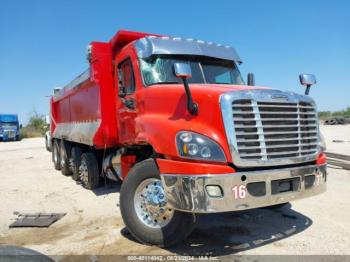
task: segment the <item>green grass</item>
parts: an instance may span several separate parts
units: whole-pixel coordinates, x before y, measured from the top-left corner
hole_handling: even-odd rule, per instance
[[[322,111],[318,112],[319,118],[322,120],[324,120],[335,117],[346,117],[344,118],[350,117],[350,107],[348,107],[344,110],[336,111],[333,112],[329,111]]]
[[[35,110],[30,117],[28,124],[20,130],[20,138],[22,138],[41,137],[45,135],[46,131],[48,131],[48,126],[45,120],[45,116],[41,115],[39,115]]]

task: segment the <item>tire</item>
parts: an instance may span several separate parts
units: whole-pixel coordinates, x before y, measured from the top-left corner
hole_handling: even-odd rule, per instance
[[[336,125],[337,123],[336,119],[329,119],[329,125]]]
[[[72,169],[72,176],[73,180],[78,181],[79,179],[79,169],[81,161],[82,153],[82,151],[80,147],[73,147],[71,151]]]
[[[99,185],[100,178],[99,173],[98,164],[96,158],[94,154],[90,152],[82,154],[81,160],[79,168],[79,179],[83,187],[91,190],[97,188]]]
[[[72,171],[71,173],[70,165],[69,156],[67,152],[70,152],[70,147],[69,142],[65,142],[64,140],[61,140],[60,147],[60,159],[61,173],[66,176],[67,176],[71,175]]]
[[[54,168],[57,170],[60,170],[61,169],[60,160],[60,156],[59,151],[60,153],[59,145],[56,139],[55,141],[54,139],[53,143],[52,156],[52,160],[54,164]]]
[[[165,206],[165,212],[158,216],[153,225],[140,217],[140,213],[152,214],[147,211],[147,206],[143,209],[141,204],[139,209],[137,204],[140,204],[137,199],[142,199],[145,191],[139,191],[140,187],[149,183],[145,190],[150,186],[152,187],[150,192],[154,192],[160,188],[162,189],[162,185],[160,179],[159,171],[153,159],[147,159],[135,165],[124,180],[122,184],[120,195],[120,206],[121,214],[125,224],[132,235],[139,241],[145,244],[154,245],[165,247],[171,246],[176,244],[188,237],[194,229],[196,218],[194,214],[177,211]],[[154,218],[151,214],[148,221],[153,221]],[[161,189],[159,196],[164,193]],[[151,203],[150,207],[154,208]],[[157,199],[162,199],[161,197]]]
[[[49,146],[49,142],[47,136],[45,136],[45,146],[47,151],[51,152],[51,148]]]
[[[337,121],[337,123],[342,125],[345,124],[345,119],[343,118],[338,118]]]

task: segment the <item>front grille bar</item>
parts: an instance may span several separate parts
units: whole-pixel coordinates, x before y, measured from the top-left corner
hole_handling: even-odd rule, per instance
[[[232,113],[237,144],[238,153],[241,158],[262,160],[265,161],[272,159],[294,156],[304,156],[309,154],[313,154],[317,151],[318,141],[318,131],[316,110],[311,104],[303,102],[289,103],[263,102],[252,99],[248,100],[232,101]]]

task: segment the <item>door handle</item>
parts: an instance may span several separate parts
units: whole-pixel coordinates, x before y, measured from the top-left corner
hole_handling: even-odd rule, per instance
[[[133,99],[125,99],[124,102],[125,106],[130,109],[135,109],[135,100]]]

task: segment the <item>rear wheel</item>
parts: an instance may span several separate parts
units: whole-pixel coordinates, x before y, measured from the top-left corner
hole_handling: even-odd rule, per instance
[[[68,143],[63,140],[61,140],[60,147],[60,159],[61,173],[66,176],[71,175],[71,171],[70,167],[69,158],[67,151],[67,147],[69,153],[69,147],[70,147]]]
[[[48,140],[46,136],[45,137],[45,147],[47,151],[49,151]]]
[[[50,143],[50,142],[47,136],[45,136],[45,146],[47,151],[51,152],[52,150],[49,143]],[[19,140],[19,139],[20,138],[16,139]]]
[[[120,195],[120,203],[121,213],[125,224],[132,235],[138,240],[143,243],[164,247],[174,245],[183,240],[191,233],[195,226],[195,214],[182,212],[173,209],[168,205],[165,193],[160,179],[159,170],[152,159],[148,159],[137,164],[133,167],[123,182]]]
[[[79,178],[83,186],[84,187],[88,189],[94,189],[98,187],[100,179],[99,174],[98,164],[96,158],[94,154],[90,152],[82,154],[81,161],[79,168]]]
[[[54,140],[53,143],[52,156],[52,160],[54,164],[54,167],[56,170],[60,170],[61,169],[60,160],[60,150],[59,146],[60,147],[57,140]]]
[[[77,181],[78,179],[79,181],[79,168],[81,163],[82,151],[80,147],[73,147],[71,152],[72,168],[72,178]]]

